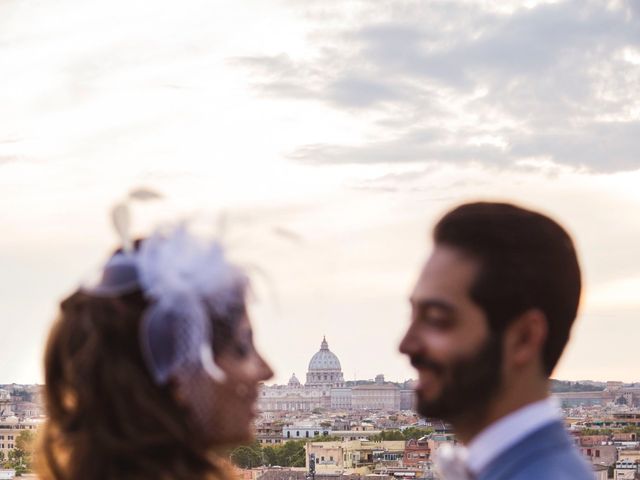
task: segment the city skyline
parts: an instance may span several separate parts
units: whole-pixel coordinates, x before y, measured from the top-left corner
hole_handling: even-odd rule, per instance
[[[376,376],[383,375],[385,382],[389,382],[401,384],[410,381],[416,381],[418,376],[403,378],[388,378],[384,371],[377,372],[374,376],[366,377],[358,376],[357,371],[353,371],[353,377],[347,376],[348,370],[343,370],[345,383],[352,382],[375,382]],[[308,372],[312,358],[318,352],[314,351],[309,354],[309,360],[298,370],[291,370],[291,374],[287,378],[286,374],[280,374],[275,377],[278,381],[272,379],[265,382],[267,386],[276,385],[286,385],[289,378],[294,375],[304,384],[304,374]],[[552,375],[550,379],[555,381],[580,383],[591,382],[602,384],[609,382],[617,382],[621,380],[613,378],[602,379],[590,378],[582,378],[578,379],[572,378],[557,378]],[[326,335],[322,335],[322,342],[329,342],[329,349],[339,358],[341,357],[331,349],[331,345]],[[640,384],[640,375],[635,380],[625,381],[622,383],[631,384]]]
[[[147,235],[158,222],[195,216],[223,226],[233,258],[250,267],[256,296],[250,308],[257,344],[276,372],[273,382],[284,383],[293,372],[301,372],[324,334],[343,362],[345,377],[411,379],[414,370],[396,350],[409,320],[408,294],[431,247],[430,230],[441,214],[459,203],[481,199],[509,201],[547,213],[566,227],[575,240],[583,270],[584,288],[580,311],[567,349],[554,378],[638,381],[640,297],[640,154],[638,138],[640,131],[640,11],[634,2],[611,0],[399,2],[254,0],[243,2],[196,0],[187,3],[116,0],[106,3],[65,0],[55,3],[7,0],[0,5],[0,60],[9,74],[0,77],[0,219],[4,233],[0,238],[0,382],[41,383],[43,347],[59,303],[99,266],[118,243],[109,221],[109,208],[140,185],[164,193],[165,201],[136,206],[133,212],[135,235]]]

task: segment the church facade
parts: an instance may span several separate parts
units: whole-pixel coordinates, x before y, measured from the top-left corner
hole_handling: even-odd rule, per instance
[[[258,408],[263,411],[311,411],[315,409],[336,410],[342,411],[375,409],[394,410],[400,410],[402,406],[401,398],[408,396],[398,386],[392,383],[385,382],[383,376],[379,375],[374,383],[370,382],[351,382],[357,385],[349,385],[345,382],[344,377],[339,359],[329,348],[328,342],[323,337],[320,348],[311,358],[306,376],[306,381],[304,386],[299,380],[294,373],[286,385],[263,385],[258,398]],[[360,386],[356,383],[365,383]],[[409,404],[406,409],[412,408]]]

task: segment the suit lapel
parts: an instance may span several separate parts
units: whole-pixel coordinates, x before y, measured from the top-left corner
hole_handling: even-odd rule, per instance
[[[553,422],[533,432],[516,444],[508,449],[491,462],[483,472],[477,478],[477,480],[506,480],[510,478],[524,466],[540,458],[540,457],[571,446],[564,429],[563,425],[559,422]]]

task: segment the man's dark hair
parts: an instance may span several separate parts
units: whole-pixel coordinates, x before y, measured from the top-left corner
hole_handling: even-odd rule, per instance
[[[560,225],[546,216],[510,204],[481,202],[462,205],[449,212],[439,221],[434,230],[435,245],[445,245],[458,248],[470,254],[480,262],[479,272],[469,292],[471,297],[486,313],[491,330],[500,336],[509,324],[519,315],[530,309],[539,309],[545,314],[548,325],[548,333],[543,353],[543,364],[547,375],[551,374],[568,340],[571,327],[577,312],[581,287],[580,269],[572,240]]]

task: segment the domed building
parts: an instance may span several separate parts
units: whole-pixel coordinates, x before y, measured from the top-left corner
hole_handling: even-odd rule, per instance
[[[340,388],[344,387],[344,379],[339,359],[329,348],[326,337],[323,337],[319,351],[313,355],[309,363],[305,387],[320,391],[321,399],[321,406],[324,408],[331,408],[331,399],[332,389]]]
[[[322,398],[322,392],[317,389],[307,388],[303,386],[294,373],[290,378],[286,385],[280,385],[262,386],[258,399],[258,406],[261,411],[311,411],[324,405]]]
[[[307,374],[306,387],[316,387],[321,388],[344,387],[344,379],[339,359],[329,348],[325,337],[324,337],[319,351],[313,355],[310,361]]]
[[[344,379],[339,359],[329,348],[326,338],[323,338],[319,351],[314,354],[310,360],[305,385],[301,384],[294,372],[286,385],[262,386],[257,405],[263,411],[311,411],[317,408],[332,408],[332,391],[344,390]]]
[[[302,388],[302,386],[300,382],[296,376],[295,373],[293,373],[287,384],[288,387],[293,389],[298,388]]]
[[[319,350],[310,358],[304,386],[293,373],[286,385],[262,385],[258,400],[258,408],[264,412],[282,411],[297,412],[310,412],[319,408],[337,411],[362,410],[400,410],[402,394],[406,397],[404,404],[410,407],[413,396],[413,389],[405,391],[392,382],[385,382],[383,375],[378,375],[375,381],[356,381],[347,386],[338,357],[330,350],[327,340],[323,338]]]

